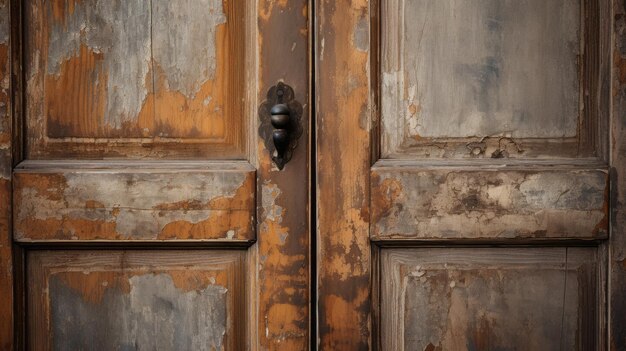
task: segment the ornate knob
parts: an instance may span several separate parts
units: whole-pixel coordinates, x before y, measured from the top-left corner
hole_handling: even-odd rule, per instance
[[[259,108],[259,117],[261,121],[259,128],[259,134],[262,138],[265,144],[266,149],[271,153],[272,159],[279,170],[283,170],[286,163],[290,160],[297,145],[299,139],[303,132],[303,128],[301,123],[301,119],[303,112],[302,106],[299,102],[295,100],[295,95],[293,89],[282,82],[279,82],[268,90],[267,98]]]
[[[288,106],[281,103],[273,106],[270,111],[270,121],[273,127],[275,128],[272,133],[272,137],[277,154],[275,160],[279,169],[283,168],[286,161],[284,156],[290,145],[290,131],[291,123],[290,112]]]

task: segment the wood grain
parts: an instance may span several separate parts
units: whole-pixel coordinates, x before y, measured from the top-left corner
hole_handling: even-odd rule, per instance
[[[0,0],[0,297],[0,317],[0,350],[10,350],[16,347],[13,340],[14,332],[14,315],[13,311],[14,303],[13,285],[14,281],[13,268],[13,254],[11,229],[11,197],[12,143],[12,126],[10,78],[10,53],[9,40],[11,35],[10,20],[10,9],[8,0]]]
[[[605,126],[607,97],[602,90],[602,80],[608,76],[607,51],[596,43],[607,41],[609,36],[604,19],[608,1],[574,1],[566,0],[550,2],[528,0],[505,3],[497,1],[456,1],[434,3],[416,0],[395,0],[385,2],[381,9],[380,52],[380,75],[382,150],[384,157],[401,158],[521,158],[576,157],[598,155],[607,149],[598,126]]]
[[[606,43],[609,47],[604,48],[613,52],[612,80],[604,82],[612,97],[610,134],[611,142],[610,163],[612,167],[611,172],[611,211],[610,260],[609,264],[610,280],[609,304],[610,308],[609,327],[609,350],[614,351],[626,349],[626,299],[624,298],[626,290],[626,44],[626,5],[623,1],[613,0],[612,7],[613,21],[607,21],[613,23],[613,41]]]
[[[28,256],[29,267],[28,316],[30,346],[36,350],[102,348],[113,349],[137,346],[170,350],[194,349],[201,350],[227,350],[243,349],[246,340],[245,327],[247,305],[245,301],[245,251],[154,251],[74,251],[65,253],[57,251],[32,251]]]
[[[192,168],[182,169],[180,164],[171,165],[169,171],[164,163],[147,164],[142,169],[136,164],[113,164],[105,168],[89,168],[87,163],[58,163],[31,162],[23,163],[15,174],[14,207],[15,239],[22,242],[66,240],[198,240],[249,241],[255,239],[255,173],[246,163],[214,164],[208,163],[204,168],[198,163],[192,163]]]
[[[597,169],[562,167],[554,166],[541,169],[537,167],[484,165],[480,167],[443,166],[432,168],[416,163],[412,166],[403,166],[393,162],[380,162],[372,168],[372,194],[371,201],[372,215],[371,238],[375,240],[438,240],[489,239],[501,240],[512,239],[606,239],[608,235],[609,181],[606,166]]]
[[[317,110],[317,152],[318,260],[318,286],[319,350],[366,350],[370,348],[370,302],[369,183],[370,151],[370,114],[373,108],[369,99],[374,88],[370,86],[370,2],[363,0],[343,1],[340,6],[336,1],[321,0],[316,2],[316,46],[318,54],[316,58]]]
[[[247,69],[246,45],[249,38],[246,24],[248,20],[245,3],[220,0],[187,0],[182,2],[156,1],[130,1],[114,2],[99,0],[70,1],[66,0],[45,1],[33,0],[27,3],[25,16],[26,30],[27,120],[29,158],[68,157],[78,158],[111,157],[132,157],[241,158],[245,155],[247,126],[245,95]]]
[[[596,248],[417,248],[413,249],[383,249],[381,256],[381,286],[382,342],[385,350],[441,350],[476,349],[581,350],[602,349],[598,325],[604,317],[596,308],[602,301],[602,280]]]
[[[309,3],[305,0],[259,0],[257,6],[258,39],[257,88],[255,95],[259,106],[265,99],[270,88],[281,81],[293,88],[296,100],[303,105],[302,123],[303,133],[290,160],[281,171],[273,164],[270,153],[265,147],[265,141],[255,132],[255,158],[258,163],[257,175],[258,241],[251,251],[257,260],[257,275],[254,279],[257,297],[255,301],[257,308],[255,331],[257,337],[252,340],[253,349],[266,350],[306,350],[310,349],[311,287],[311,244],[309,196],[311,167],[309,129],[310,124],[309,77],[311,70],[309,62],[309,26],[312,20],[309,16]]]

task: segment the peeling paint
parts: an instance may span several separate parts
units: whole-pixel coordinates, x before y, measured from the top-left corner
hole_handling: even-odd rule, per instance
[[[254,184],[251,173],[190,172],[182,173],[75,173],[70,172],[55,176],[23,173],[17,174],[16,237],[23,241],[39,238],[69,238],[78,239],[101,238],[154,239],[158,235],[161,239],[186,238],[248,238],[254,231],[250,214],[254,208]],[[41,233],[43,227],[49,232]]]
[[[47,55],[47,74],[56,76],[60,74],[63,63],[74,57],[78,57],[82,45],[92,53],[104,57],[97,63],[103,65],[99,74],[106,74],[106,78],[99,77],[101,84],[106,85],[106,107],[103,121],[112,128],[121,128],[125,120],[134,120],[138,116],[148,92],[145,82],[149,72],[151,57],[150,29],[151,13],[150,2],[133,0],[112,2],[108,0],[85,0],[76,3],[72,8],[66,7],[63,21],[52,23],[49,32]],[[52,3],[48,3],[47,10],[52,20]]]
[[[228,21],[223,8],[223,0],[185,0],[181,1],[154,1],[153,18],[154,29],[153,48],[154,60],[163,70],[166,76],[167,90],[182,92],[188,99],[193,99],[200,88],[206,81],[215,79],[217,52],[216,38],[217,28]]]
[[[568,350],[585,349],[584,345],[593,345],[595,341],[593,334],[598,320],[584,316],[595,311],[595,275],[594,249],[536,248],[514,249],[473,248],[469,249],[392,249],[383,251],[382,270],[382,338],[384,346],[396,350],[425,350],[429,348],[442,350],[527,349],[564,349]],[[419,268],[421,275],[406,274]],[[572,251],[566,264],[566,250]]]
[[[607,175],[601,171],[540,171],[536,172],[506,171],[491,172],[419,171],[381,171],[373,171],[372,177],[376,181],[372,195],[373,219],[372,238],[534,238],[557,237],[590,238],[606,236]]]

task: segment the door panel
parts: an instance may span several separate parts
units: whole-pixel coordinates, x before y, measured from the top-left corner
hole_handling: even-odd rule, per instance
[[[603,289],[599,284],[604,278],[595,248],[548,248],[496,249],[484,248],[441,248],[385,249],[381,256],[381,339],[385,349],[398,350],[426,350],[430,349],[455,350],[517,350],[592,350],[602,348],[596,344],[598,319],[602,317],[597,307],[603,303]]]
[[[426,0],[350,1],[341,6],[322,0],[317,2],[317,125],[319,252],[319,347],[325,350],[349,349],[414,350],[534,349],[603,350],[608,348],[607,319],[616,312],[604,309],[609,273],[605,273],[611,228],[613,178],[608,150],[611,144],[609,109],[611,101],[610,0],[560,1],[430,1]]]
[[[594,139],[598,133],[598,76],[606,75],[607,66],[597,65],[602,54],[596,46],[598,38],[608,33],[600,33],[598,1],[520,1],[503,3],[499,1],[446,1],[442,2],[393,0],[381,3],[380,53],[381,153],[384,158],[532,158],[596,156]]]
[[[138,344],[149,349],[196,350],[244,349],[246,342],[246,324],[247,308],[245,288],[245,251],[202,251],[160,250],[156,251],[74,251],[66,253],[55,251],[34,251],[29,253],[28,286],[30,345],[37,345],[38,350],[99,349],[136,348]]]
[[[309,8],[306,0],[285,1],[195,0],[167,1],[44,0],[0,1],[0,28],[10,39],[10,70],[0,71],[12,95],[10,114],[0,111],[0,161],[3,183],[0,206],[11,220],[0,220],[0,257],[0,293],[8,292],[8,303],[0,305],[0,349],[132,348],[244,350],[307,349],[309,345],[310,244],[309,235]],[[272,133],[258,127],[270,124],[258,107],[277,104],[278,85],[291,106],[297,106],[302,133],[290,161],[280,170],[274,162]]]
[[[248,88],[244,82],[255,82],[251,66],[253,51],[245,47],[251,43],[250,27],[257,19],[241,1],[206,0],[186,1],[175,4],[169,1],[134,1],[115,2],[95,0],[77,2],[64,0],[47,1],[31,0],[25,6],[25,74],[28,78],[26,101],[28,148],[29,158],[43,159],[50,158],[136,157],[233,159],[246,157],[246,140],[252,130],[245,116],[256,109],[243,99]]]
[[[385,1],[382,10],[382,53],[382,87],[381,91],[383,140],[383,155],[403,153],[406,148],[417,147],[418,156],[441,157],[430,145],[427,152],[424,145],[440,140],[456,143],[480,142],[486,135],[510,138],[504,145],[531,138],[551,139],[571,143],[578,135],[580,73],[578,58],[581,54],[581,38],[583,31],[580,1],[573,0],[551,1],[532,0],[511,2],[493,1],[409,1]],[[447,157],[473,156],[473,150],[469,149],[453,151],[445,147]],[[510,158],[524,156],[528,145],[524,142],[524,148],[508,150]]]

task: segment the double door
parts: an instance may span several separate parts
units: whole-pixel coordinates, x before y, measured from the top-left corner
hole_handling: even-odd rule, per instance
[[[188,0],[174,1],[0,0],[0,165],[0,349],[342,350],[596,350],[625,348],[626,274],[623,208],[623,110],[626,87],[622,78],[623,4],[606,0],[488,0],[290,1]]]

